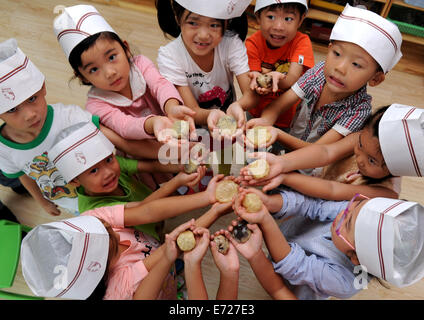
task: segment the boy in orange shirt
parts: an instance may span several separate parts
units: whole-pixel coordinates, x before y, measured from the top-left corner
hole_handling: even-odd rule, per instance
[[[245,40],[249,62],[251,81],[251,89],[256,91],[261,97],[258,106],[249,110],[252,116],[260,117],[263,109],[271,102],[278,97],[293,85],[305,71],[314,66],[314,59],[311,41],[307,35],[297,31],[306,16],[308,8],[306,0],[257,0],[255,7],[255,14],[261,29]],[[274,125],[283,130],[288,130],[296,110],[297,102],[288,110],[279,116]],[[258,86],[256,78],[261,74],[269,73],[273,80],[273,86],[267,89]]]

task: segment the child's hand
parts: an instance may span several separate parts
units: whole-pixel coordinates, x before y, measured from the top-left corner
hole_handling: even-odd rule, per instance
[[[218,109],[212,109],[209,114],[207,118],[207,123],[209,130],[212,135],[217,134],[218,131],[219,133],[219,130],[217,126],[217,123],[221,117],[225,116],[226,114],[222,111]]]
[[[271,135],[271,138],[267,141],[265,145],[262,145],[256,146],[252,144],[249,139],[247,139],[246,135],[243,136],[245,143],[248,149],[253,150],[260,148],[266,148],[274,144],[278,137],[278,129],[272,126],[266,126],[266,128]]]
[[[208,229],[201,227],[196,227],[193,231],[196,241],[196,246],[191,250],[184,253],[184,261],[193,265],[199,265],[203,259],[203,258],[207,251],[209,244],[210,233]]]
[[[286,78],[286,74],[278,71],[272,71],[268,73],[272,78],[272,92],[277,92],[279,88],[279,82],[280,80],[284,80]]]
[[[256,179],[251,176],[249,170],[248,165],[240,169],[240,176],[242,176],[242,180],[250,184],[251,185],[259,183],[261,181],[269,180],[283,172],[283,162],[280,157],[268,152],[256,152],[254,153],[247,154],[247,158],[264,159],[268,162],[269,168],[269,174],[265,177],[260,179]]]
[[[215,210],[219,216],[222,216],[229,213],[233,212],[232,206],[232,202],[220,203],[221,202],[216,202],[212,205],[211,209]]]
[[[61,212],[56,204],[44,198],[40,204],[45,211],[49,214],[53,216],[58,216],[62,213]]]
[[[237,101],[235,102],[233,102],[228,108],[226,112],[227,114],[235,118],[237,122],[237,128],[242,130],[237,130],[242,132],[244,130],[245,120],[245,113],[243,109]],[[236,136],[238,132],[236,130],[236,133],[232,136]]]
[[[173,178],[178,181],[177,183],[179,187],[181,186],[185,186],[192,187],[196,186],[199,182],[204,176],[206,172],[206,167],[204,166],[198,166],[197,171],[191,174],[188,174],[182,171],[177,174],[178,175]]]
[[[240,187],[239,189],[238,198],[242,198],[241,199],[242,202],[247,193],[255,193],[259,197],[262,202],[264,206],[266,206],[268,210],[271,204],[271,198],[263,192],[257,189],[252,187],[248,188]],[[235,202],[234,200],[234,204],[235,206]]]
[[[247,120],[246,126],[246,130],[253,128],[257,126],[271,126],[275,123],[273,123],[268,120],[264,118],[260,117],[261,118],[254,118],[248,121]]]
[[[259,224],[263,223],[267,216],[268,215],[270,215],[268,210],[264,204],[263,203],[261,209],[257,212],[252,213],[248,212],[247,212],[245,207],[243,207],[242,202],[245,196],[248,192],[246,191],[241,191],[237,196],[234,202],[233,207],[235,213],[241,218],[245,220],[249,223],[255,223]]]
[[[248,241],[244,243],[240,243],[231,236],[230,232],[232,232],[233,227],[238,223],[235,219],[225,232],[225,236],[229,239],[232,244],[242,255],[245,258],[249,261],[256,256],[256,254],[262,250],[262,239],[263,241],[262,233],[260,229],[257,224],[247,224],[247,226],[251,231],[251,235]]]
[[[204,192],[207,197],[208,197],[210,205],[216,202],[217,202],[215,193],[217,184],[219,182],[224,179],[224,174],[219,174],[215,176],[210,180],[206,189]]]
[[[238,257],[237,252],[233,244],[230,241],[228,251],[225,255],[220,253],[217,248],[216,242],[212,240],[217,236],[222,235],[226,236],[224,230],[220,230],[214,233],[216,234],[212,235],[211,234],[210,248],[213,258],[217,266],[221,273],[229,273],[238,272],[240,268],[239,260]]]
[[[173,123],[168,117],[162,116],[154,116],[152,120],[153,122],[153,132],[158,141],[162,143],[166,143],[171,141],[172,139],[176,140],[177,139],[173,138],[172,132],[173,133],[172,127]]]
[[[197,138],[195,123],[193,118],[195,115],[197,113],[188,107],[183,105],[172,105],[167,108],[167,115],[169,119],[173,122],[177,121],[178,120],[184,120],[189,122],[190,139],[192,140],[196,140]]]
[[[261,75],[261,73],[257,71],[252,71],[248,73],[248,75],[251,80],[249,86],[252,91],[256,91],[256,90],[258,87],[257,81],[257,77]]]
[[[195,229],[195,219],[191,219],[191,220],[184,223],[174,229],[171,233],[167,234],[165,234],[165,257],[171,262],[175,261],[181,251],[180,250],[177,246],[176,241],[177,238],[180,233],[188,229],[193,230]]]
[[[256,181],[255,179],[248,181],[249,185],[262,186],[264,187],[262,189],[264,193],[265,192],[277,188],[279,185],[284,184],[284,181],[288,174],[284,174],[282,173],[270,179],[261,181]],[[267,208],[269,209],[268,205]]]

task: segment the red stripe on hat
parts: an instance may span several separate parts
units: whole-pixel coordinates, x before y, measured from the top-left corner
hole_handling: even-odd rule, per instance
[[[25,57],[23,64],[19,66],[12,70],[8,73],[2,77],[0,79],[0,83],[4,82],[5,81],[17,73],[21,71],[27,67],[29,59],[27,58],[29,57]]]
[[[394,47],[395,51],[397,51],[397,45],[395,41],[391,35],[386,31],[382,28],[372,22],[362,18],[357,17],[347,16],[341,12],[340,17],[343,18],[350,20],[356,20],[367,24],[371,26],[382,33],[392,44]]]
[[[59,41],[61,37],[67,34],[73,33],[77,34],[81,34],[85,36],[90,36],[90,34],[86,32],[80,30],[74,29],[65,29],[58,34],[57,38]]]
[[[420,171],[418,162],[415,153],[413,144],[410,133],[408,124],[406,120],[416,109],[417,108],[412,108],[405,116],[402,120],[402,122],[404,129],[405,137],[408,147],[413,165],[417,176],[422,177],[422,175]]]
[[[382,249],[382,231],[384,216],[385,214],[394,208],[403,203],[402,201],[399,201],[390,206],[380,214],[379,222],[378,226],[377,235],[377,246],[380,265],[380,272],[383,279],[386,280],[385,269],[383,254]]]
[[[86,233],[85,236],[83,251],[82,252],[78,269],[73,279],[69,284],[67,288],[57,295],[56,297],[60,297],[67,293],[75,283],[78,279],[81,274],[87,253],[90,235],[89,233]],[[64,221],[64,223],[73,228],[79,231],[83,232],[82,229],[66,221]]]
[[[100,15],[99,13],[95,12],[89,12],[85,14],[79,19],[79,20],[76,26],[76,29],[80,30],[81,25],[84,21],[87,18],[94,15]]]
[[[100,131],[100,130],[96,128],[96,130],[79,140],[75,143],[66,149],[62,152],[54,159],[53,158],[53,163],[56,165],[57,162],[68,153],[80,145],[92,138],[96,136]]]

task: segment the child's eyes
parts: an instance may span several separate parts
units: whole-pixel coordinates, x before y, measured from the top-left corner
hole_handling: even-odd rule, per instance
[[[333,49],[333,54],[338,57],[339,55],[340,57],[340,53],[338,51],[334,50]]]
[[[31,103],[34,102],[37,98],[37,96],[33,96],[31,97],[27,100],[30,104]]]
[[[267,18],[271,20],[274,20],[275,18],[275,16],[273,15],[267,15]]]
[[[112,54],[109,58],[110,61],[112,61],[116,59],[116,54]]]
[[[7,111],[7,113],[12,113],[17,111],[17,108],[15,107]]]
[[[377,165],[377,162],[375,161],[376,160],[370,157],[368,159],[370,164],[373,165]]]
[[[363,67],[359,64],[355,62],[352,63],[354,67],[359,68]]]
[[[113,157],[108,157],[106,161],[108,162],[106,163],[111,163],[113,161]]]
[[[215,28],[221,28],[221,24],[219,23],[214,23],[210,25],[212,26],[210,27]]]
[[[94,73],[99,69],[96,67],[94,67],[90,69],[89,72],[90,74]]]
[[[94,174],[98,172],[98,168],[92,168],[94,169],[90,170],[90,174]]]
[[[286,21],[290,22],[294,20],[292,17],[285,17],[285,21]]]

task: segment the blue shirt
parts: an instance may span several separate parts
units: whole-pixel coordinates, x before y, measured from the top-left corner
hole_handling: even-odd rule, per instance
[[[280,228],[292,248],[290,252],[282,261],[273,262],[274,270],[289,282],[289,286],[299,299],[323,299],[333,296],[340,298],[349,298],[361,290],[354,287],[354,281],[356,276],[353,271],[355,266],[346,255],[336,248],[332,240],[331,225],[337,214],[346,208],[348,201],[331,201],[309,197],[294,191],[284,190],[278,190],[283,199],[283,205],[280,211],[273,215],[276,220],[293,216],[289,219],[281,223]]]

